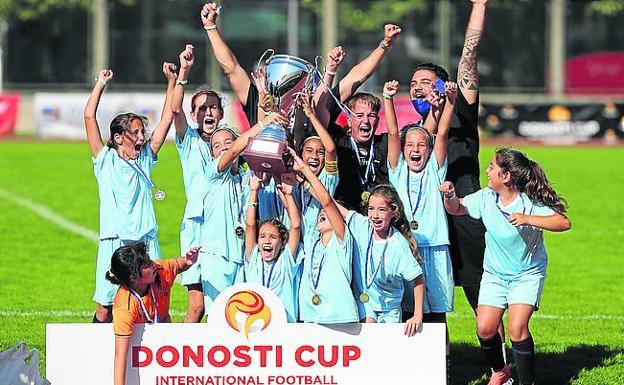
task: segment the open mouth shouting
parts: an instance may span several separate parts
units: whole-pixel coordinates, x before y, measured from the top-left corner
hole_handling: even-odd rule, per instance
[[[408,165],[409,169],[415,172],[418,172],[424,169],[426,161],[426,157],[423,154],[414,152],[415,153],[411,153],[408,159]]]
[[[320,161],[317,159],[310,158],[307,163],[311,171],[317,175],[320,170]]]
[[[214,117],[210,116],[205,116],[202,122],[202,130],[208,134],[210,134],[215,130],[217,123],[217,121]]]
[[[275,249],[273,245],[269,243],[266,243],[261,246],[260,250],[261,256],[265,261],[269,261],[273,259],[274,259],[275,255],[274,254]]]

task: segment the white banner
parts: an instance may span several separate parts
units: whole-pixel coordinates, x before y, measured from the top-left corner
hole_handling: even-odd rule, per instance
[[[445,332],[444,324],[426,324],[422,332],[412,337],[403,335],[403,324],[355,324],[341,325],[287,324],[283,308],[273,293],[261,286],[250,284],[240,284],[226,290],[217,299],[211,308],[207,324],[173,324],[137,325],[132,336],[128,354],[126,385],[350,385],[413,384],[446,385]],[[54,385],[111,385],[113,380],[114,336],[111,325],[73,324],[47,324],[46,357],[47,378]]]
[[[86,140],[84,125],[84,109],[90,93],[35,93],[34,100],[34,110],[37,136],[44,138],[54,138],[74,140]],[[149,120],[149,126],[146,132],[150,133],[159,121],[164,102],[164,93],[124,93],[106,92],[102,95],[97,114],[97,119],[103,139],[108,140],[110,123],[115,116],[121,113],[131,112],[146,116]],[[230,95],[224,94],[224,118],[221,122],[233,127],[238,126]],[[190,101],[193,94],[185,94],[183,109],[187,115],[187,121],[191,126],[196,127],[189,116],[190,110]],[[173,124],[167,139],[173,140],[174,136]]]

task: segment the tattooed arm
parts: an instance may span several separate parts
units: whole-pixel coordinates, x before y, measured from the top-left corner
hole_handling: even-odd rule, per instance
[[[467,28],[464,45],[458,67],[457,83],[468,103],[472,104],[476,101],[478,93],[478,85],[477,62],[478,57],[477,50],[483,34],[485,19],[485,13],[486,5],[488,0],[471,0],[473,4],[472,9]]]

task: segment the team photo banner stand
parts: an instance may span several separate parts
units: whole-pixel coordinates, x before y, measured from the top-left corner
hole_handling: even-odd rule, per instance
[[[445,329],[443,324],[426,324],[421,333],[409,338],[403,334],[403,324],[344,324],[340,325],[288,324],[283,306],[280,301],[270,290],[256,284],[238,284],[222,292],[211,307],[207,324],[169,324],[137,325],[131,338],[128,354],[126,385],[344,385],[415,384],[442,385],[446,384]],[[110,385],[113,381],[114,335],[111,324],[48,324],[46,328],[46,376],[52,385]]]

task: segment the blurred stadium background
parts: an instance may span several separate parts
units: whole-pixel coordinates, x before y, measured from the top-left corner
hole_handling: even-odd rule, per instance
[[[165,86],[161,61],[175,61],[186,43],[195,44],[197,57],[188,89],[207,83],[228,95],[230,86],[215,62],[197,14],[204,3],[198,0],[0,0],[0,266],[0,352],[22,340],[45,353],[45,323],[90,322],[92,316],[98,213],[97,187],[84,138],[83,109],[98,69],[112,68],[116,76],[103,97],[97,119],[105,136],[111,116],[122,110],[140,112],[157,122]],[[540,311],[534,316],[531,329],[536,339],[539,378],[547,385],[571,384],[578,385],[624,384],[624,273],[620,243],[623,238],[621,189],[624,184],[621,146],[624,129],[624,0],[489,0],[486,33],[479,52],[482,140],[481,161],[483,169],[498,142],[514,143],[543,165],[554,185],[569,200],[573,231],[545,235],[550,258],[549,273]],[[244,68],[250,71],[267,47],[311,60],[339,43],[348,51],[342,74],[367,55],[380,41],[384,22],[396,22],[404,28],[398,42],[363,89],[379,95],[384,81],[395,78],[406,87],[413,67],[422,60],[441,63],[455,73],[470,9],[469,0],[299,0],[225,0],[219,22],[222,33]],[[185,201],[178,156],[171,142],[163,147],[153,180],[167,192],[167,200],[155,204],[163,256],[169,258],[179,253],[179,226]],[[473,316],[460,289],[456,291],[456,310],[449,315],[454,384],[482,384],[488,374],[475,340]],[[173,322],[181,322],[186,308],[186,293],[178,284],[172,294]],[[226,110],[229,123],[242,127],[237,103],[229,95]],[[405,93],[397,107],[407,120],[412,110]],[[45,373],[45,359],[39,365]]]
[[[214,59],[198,16],[202,2],[195,0],[54,0],[30,1],[0,0],[0,34],[2,38],[2,95],[0,113],[0,135],[31,135],[77,139],[82,138],[82,109],[98,69],[113,68],[115,79],[103,100],[101,114],[102,120],[122,109],[137,111],[158,118],[164,85],[161,61],[174,61],[186,42],[196,46],[197,58],[190,80],[195,86],[205,83],[227,93],[230,87]],[[571,143],[593,139],[603,139],[610,143],[624,137],[624,33],[620,21],[624,13],[624,0],[583,1],[579,0],[491,0],[488,7],[487,32],[480,49],[481,125],[486,136],[508,136]],[[244,67],[250,71],[266,48],[312,60],[317,55],[324,55],[330,47],[341,43],[347,52],[342,74],[368,54],[381,38],[383,22],[396,22],[405,29],[398,43],[363,89],[379,94],[384,81],[395,78],[406,86],[415,64],[425,61],[439,62],[455,74],[470,8],[469,0],[356,1],[352,0],[226,0],[219,21],[222,33]],[[237,103],[231,102],[228,120],[232,125],[241,125]]]

